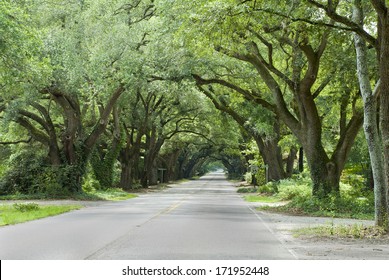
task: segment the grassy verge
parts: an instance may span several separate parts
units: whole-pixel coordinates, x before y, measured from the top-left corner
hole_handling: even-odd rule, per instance
[[[337,198],[335,199],[331,198],[323,200],[318,200],[320,199],[309,197],[311,198],[300,199],[296,198],[287,204],[282,206],[266,206],[258,207],[258,210],[262,210],[279,213],[283,213],[292,215],[307,216],[342,218],[347,218],[369,220],[374,220],[374,209],[372,205],[364,201],[353,200],[345,198]]]
[[[52,196],[45,194],[30,194],[32,195],[18,194],[0,196],[0,201],[3,200],[42,200],[65,199],[78,200],[95,201],[104,200],[115,201],[124,200],[136,197],[137,195],[126,192],[121,189],[115,188],[104,190],[92,190],[94,191],[80,193],[69,196]]]
[[[274,196],[256,195],[247,195],[243,198],[247,201],[250,202],[255,202],[272,203],[281,202],[282,200],[278,197]]]
[[[105,190],[97,190],[90,193],[88,194],[96,197],[100,200],[119,201],[125,200],[137,197],[137,195],[129,193],[126,192],[121,189],[116,188]]]
[[[11,225],[24,222],[57,215],[70,211],[75,210],[82,208],[82,206],[78,205],[50,205],[40,206],[34,203],[30,203],[26,204],[0,205],[0,226]]]
[[[295,237],[310,237],[333,238],[342,238],[365,239],[374,239],[389,238],[388,233],[383,229],[379,227],[371,226],[367,227],[361,224],[355,224],[353,225],[328,225],[315,227],[303,228],[294,230],[293,233]]]
[[[246,185],[238,189],[238,193],[247,193],[245,200],[255,202],[271,202],[288,201],[287,205],[277,206],[262,206],[257,209],[262,210],[286,214],[325,217],[363,219],[370,220],[374,219],[374,197],[372,192],[363,191],[363,189],[347,184],[341,183],[340,188],[340,194],[323,199],[319,199],[312,196],[312,184],[309,178],[305,176],[299,176],[299,177],[282,181],[278,183],[271,183],[255,188]]]

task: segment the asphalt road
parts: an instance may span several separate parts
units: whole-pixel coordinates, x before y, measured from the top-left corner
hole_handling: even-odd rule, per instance
[[[235,259],[239,260],[252,259],[295,259],[295,255],[283,245],[261,219],[237,193],[232,184],[226,181],[223,173],[212,173],[198,180],[177,185],[160,192],[146,194],[126,201],[109,203],[96,207],[90,207],[53,217],[17,225],[0,228],[0,259],[6,260],[17,259],[42,259],[46,260],[59,259],[63,260],[98,259],[130,260],[139,259],[163,260],[186,259],[202,260],[207,259]]]

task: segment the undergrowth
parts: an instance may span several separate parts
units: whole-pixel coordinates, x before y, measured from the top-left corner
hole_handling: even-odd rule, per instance
[[[82,207],[78,205],[39,205],[34,203],[30,203],[24,204],[19,203],[11,205],[0,205],[0,226],[11,225],[24,222],[57,215],[70,211],[79,209]]]
[[[367,239],[389,238],[388,233],[382,228],[374,226],[366,226],[361,224],[347,225],[335,225],[331,224],[333,225],[328,225],[313,227],[298,229],[294,230],[293,233],[295,237],[321,237],[334,238],[332,237],[341,238]]]
[[[369,192],[357,186],[356,187],[343,183],[340,184],[340,195],[330,195],[329,197],[320,199],[312,196],[312,183],[308,176],[299,175],[291,179],[281,180],[278,184],[271,182],[256,189],[257,195],[261,197],[272,196],[283,201],[290,201],[286,205],[280,206],[264,206],[259,208],[262,210],[298,215],[321,216],[328,217],[350,218],[361,219],[374,219],[374,197],[372,192]]]
[[[0,196],[0,201],[3,200],[48,200],[57,199],[62,200],[60,199],[83,200],[89,201],[110,200],[114,201],[119,200],[124,200],[136,197],[136,195],[127,192],[121,189],[117,188],[111,188],[104,190],[96,190],[94,189],[80,193],[64,196],[53,196],[46,193],[26,194],[22,194],[18,193],[10,195],[6,195]]]

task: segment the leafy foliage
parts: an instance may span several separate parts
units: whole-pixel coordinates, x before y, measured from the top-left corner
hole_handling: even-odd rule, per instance
[[[312,182],[310,181],[309,177],[298,177],[300,178],[285,180],[281,181],[277,186],[278,191],[276,197],[282,200],[291,202],[283,206],[269,207],[262,208],[272,211],[289,213],[297,215],[308,215],[332,217],[354,218],[365,219],[372,219],[374,216],[374,198],[370,192],[367,196],[362,196],[362,193],[358,192],[358,187],[355,188],[349,185],[342,183],[341,186],[341,196],[335,194],[325,199],[318,199],[317,197],[313,197],[310,191]]]
[[[350,149],[360,124],[362,103],[359,97],[359,86],[355,76],[355,57],[349,34],[345,30],[328,28],[332,23],[319,10],[303,1],[259,1],[221,0],[177,1],[155,0],[15,1],[0,2],[0,102],[1,142],[12,146],[0,147],[0,194],[44,194],[61,197],[119,186],[128,189],[205,173],[217,163],[223,165],[230,178],[242,179],[251,164],[261,167],[255,176],[261,192],[276,193],[283,199],[304,200],[318,210],[326,203],[335,209],[352,200],[363,213],[369,207],[357,197],[366,196],[369,206],[371,190],[364,187],[363,178],[356,176],[357,164],[364,163],[360,176],[366,177],[370,170],[363,136],[358,135],[354,149]],[[334,181],[340,178],[348,154],[351,158],[341,180],[354,186],[346,191],[343,184],[338,193],[345,202],[331,196],[320,205],[309,197],[313,187],[327,180],[332,166],[336,167]],[[291,176],[295,159],[292,150],[304,145],[312,177],[316,177],[313,184],[306,179],[266,183],[266,169],[272,171],[277,165],[280,172],[273,177],[275,181]],[[338,11],[349,16],[350,10],[348,1],[339,1]],[[292,156],[292,169],[286,172],[286,160]],[[374,17],[368,12],[366,19],[373,28]],[[330,187],[337,193],[338,181]],[[374,52],[369,52],[369,58],[374,60]],[[371,64],[371,71],[377,71],[376,66]],[[313,20],[321,24],[309,24]]]
[[[34,211],[39,209],[40,208],[38,204],[36,203],[26,203],[28,204],[20,203],[16,203],[12,206],[18,211],[23,212]]]

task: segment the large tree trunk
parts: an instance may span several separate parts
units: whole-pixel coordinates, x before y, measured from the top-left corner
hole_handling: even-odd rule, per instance
[[[126,152],[122,150],[120,155],[119,158],[121,165],[120,188],[122,188],[125,190],[129,190],[134,189],[136,183],[137,185],[139,178],[139,172],[138,168],[140,161],[140,156],[136,152],[134,153],[129,154],[129,151]],[[133,151],[132,148],[131,151]]]
[[[53,166],[57,166],[61,165],[62,161],[61,159],[60,150],[57,143],[56,138],[55,141],[51,142],[50,141],[49,148],[49,156],[50,164]]]
[[[300,147],[299,151],[298,162],[298,170],[300,173],[304,171],[304,151],[303,147]]]
[[[297,155],[297,148],[295,147],[291,147],[290,150],[288,157],[286,161],[286,177],[289,178],[293,175],[294,170],[294,166]]]
[[[132,181],[131,166],[127,163],[129,162],[121,162],[121,172],[120,183],[120,187],[125,190],[127,190],[131,189]]]
[[[69,165],[69,170],[67,176],[67,183],[63,186],[73,192],[82,192],[82,180],[86,170],[86,166],[92,151],[100,137],[105,130],[111,113],[117,101],[125,90],[124,86],[121,84],[112,94],[100,116],[100,118],[91,132],[82,143],[80,138],[83,133],[82,129],[80,105],[77,99],[70,95],[65,94],[55,89],[51,90],[50,94],[54,97],[56,102],[61,106],[64,112],[65,126],[65,131],[62,136],[63,146],[63,151],[66,158],[66,164]]]
[[[385,16],[381,18],[382,24],[381,40],[380,67],[380,78],[381,82],[380,91],[380,125],[382,141],[383,153],[384,158],[383,162],[385,178],[386,196],[386,209],[388,212],[389,202],[389,19],[388,10],[386,10]],[[388,217],[389,213],[387,212],[385,223],[386,221],[388,224]],[[386,228],[389,229],[389,225],[386,225]]]
[[[279,181],[285,178],[286,176],[283,166],[282,156],[280,147],[278,145],[278,140],[274,139],[268,140],[264,142],[261,137],[253,136],[256,142],[264,162],[268,168],[268,181]]]
[[[119,160],[121,164],[121,174],[120,187],[126,190],[132,189],[135,182],[139,177],[139,172],[138,168],[140,161],[141,140],[143,135],[139,130],[136,137],[134,140],[134,130],[130,134],[127,130],[127,135],[126,146],[121,149],[119,156]]]
[[[166,169],[165,181],[167,182],[172,181],[178,179],[178,173],[179,159],[178,161],[181,151],[182,150],[174,150],[176,151],[170,153],[166,155],[164,155],[164,160],[166,167],[167,171]]]
[[[118,158],[121,148],[121,141],[122,137],[120,129],[119,112],[115,105],[112,112],[114,127],[112,138],[112,143],[100,143],[100,145],[97,145],[92,154],[90,162],[92,166],[96,178],[100,183],[101,187],[104,189],[111,188],[114,182],[114,166]]]
[[[373,175],[374,183],[375,207],[375,222],[377,226],[383,226],[388,227],[388,215],[387,192],[387,185],[385,181],[387,177],[385,178],[384,162],[382,144],[379,133],[379,128],[377,125],[377,109],[378,104],[376,95],[377,91],[372,92],[369,75],[367,55],[367,47],[365,41],[357,34],[354,35],[355,46],[357,54],[357,66],[359,83],[364,103],[364,126],[365,136],[367,141]],[[356,0],[354,5],[353,16],[354,21],[360,25],[363,25],[363,16],[361,4],[361,0]],[[379,83],[376,88],[376,91],[379,87]]]
[[[313,143],[303,145],[310,171],[311,177],[313,184],[312,194],[317,197],[325,197],[332,193],[339,193],[340,173],[337,163],[330,161],[324,149],[321,145],[317,145],[314,141]]]
[[[151,168],[148,175],[149,177],[149,184],[152,186],[158,185],[158,171],[157,160],[154,158],[153,162],[152,160]]]

